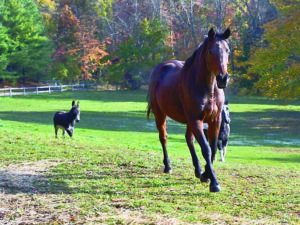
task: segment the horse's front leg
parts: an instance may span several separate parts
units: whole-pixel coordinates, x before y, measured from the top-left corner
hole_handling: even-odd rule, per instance
[[[220,127],[221,121],[217,120],[210,123],[209,122],[208,131],[208,138],[212,154],[211,157],[211,162],[213,163],[215,159],[216,151],[217,150],[218,138]]]
[[[185,136],[187,145],[188,145],[192,159],[195,170],[195,175],[197,178],[201,178],[202,171],[201,169],[200,162],[198,158],[197,154],[195,150],[194,143],[194,139],[195,139],[191,129],[187,126],[186,134]]]
[[[189,128],[191,129],[196,139],[200,145],[202,153],[203,156],[206,162],[205,168],[205,172],[202,174],[200,179],[201,181],[205,181],[209,178],[211,182],[210,183],[210,191],[213,192],[219,192],[221,189],[217,180],[213,169],[211,160],[212,154],[210,147],[207,141],[203,131],[203,122],[199,120],[190,120],[188,123]]]

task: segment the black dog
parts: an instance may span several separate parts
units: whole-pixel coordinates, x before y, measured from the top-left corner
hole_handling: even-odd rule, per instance
[[[225,162],[226,149],[228,144],[228,141],[230,133],[230,116],[228,103],[227,99],[224,103],[222,111],[222,119],[219,134],[218,139],[217,146],[219,150],[220,156],[220,161]],[[204,128],[203,129],[206,137],[207,139],[207,131],[208,127],[207,124],[204,124]]]
[[[73,99],[72,103],[72,107],[69,112],[61,111],[55,113],[54,118],[55,137],[57,138],[58,128],[63,129],[63,135],[65,138],[65,130],[71,138],[73,135],[75,124],[75,122],[79,122],[80,120],[80,115],[79,102],[78,100],[77,105],[75,105],[75,101]]]
[[[228,101],[226,100],[223,107],[222,112],[222,120],[220,128],[217,146],[219,150],[220,154],[220,161],[225,162],[226,148],[227,150],[229,136],[230,134],[230,115],[229,110]]]

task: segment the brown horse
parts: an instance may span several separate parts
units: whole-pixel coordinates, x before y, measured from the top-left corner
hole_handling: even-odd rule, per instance
[[[185,62],[174,60],[168,60],[156,66],[151,75],[148,97],[149,96],[147,116],[149,118],[150,112],[154,113],[157,128],[159,132],[159,138],[163,149],[164,157],[163,162],[165,167],[163,172],[171,174],[171,169],[166,146],[167,142],[166,121],[166,115],[174,120],[187,125],[186,134],[186,141],[190,151],[195,169],[195,176],[203,182],[211,181],[210,188],[210,192],[217,192],[221,190],[212,166],[216,151],[218,136],[221,120],[221,113],[224,102],[224,93],[222,89],[226,87],[229,81],[229,77],[227,70],[229,47],[226,39],[230,36],[230,30],[228,29],[222,34],[216,34],[215,29],[210,29],[208,36]],[[203,173],[194,146],[194,137],[201,146],[202,154],[206,162],[205,169]],[[208,133],[209,145],[203,132],[203,123],[206,122],[209,126]]]

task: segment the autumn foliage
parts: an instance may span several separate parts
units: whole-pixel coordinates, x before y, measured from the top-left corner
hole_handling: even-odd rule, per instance
[[[300,10],[300,1],[295,1],[292,3],[278,0],[273,2],[278,6],[280,15],[277,19],[264,25],[265,31],[264,37],[265,39],[265,43],[262,48],[257,49],[249,62],[251,66],[248,71],[248,74],[258,74],[259,78],[255,85],[255,87],[261,90],[267,96],[278,98],[298,98],[300,95],[300,81],[299,77],[300,73],[300,31],[299,33],[300,25],[300,16],[299,18]]]
[[[89,80],[93,78],[93,74],[102,66],[108,63],[102,63],[101,59],[108,54],[105,50],[105,42],[100,42],[97,38],[95,34],[97,29],[96,22],[96,18],[87,14],[81,15],[80,21],[72,11],[69,5],[67,4],[63,6],[58,19],[58,28],[59,30],[57,38],[57,44],[58,48],[54,56],[55,60],[62,63],[69,62],[68,59],[71,59],[72,65],[73,63],[73,68],[77,68],[77,74],[74,73],[73,80]],[[78,73],[79,69],[82,72]],[[61,79],[64,77],[57,77]]]
[[[185,61],[202,41],[210,27],[214,27],[219,31],[223,31],[226,27],[231,27],[230,50],[231,48],[229,71],[232,75],[232,84],[230,88],[236,93],[247,94],[262,94],[277,98],[297,98],[300,94],[298,73],[299,67],[299,0],[290,1],[276,0],[157,0],[150,1],[121,0],[12,0],[0,2],[0,85],[6,82],[23,82],[27,80],[38,82],[42,80],[57,80],[63,82],[94,81],[104,83],[112,83],[128,88],[138,88],[142,83],[146,84],[152,69],[154,65],[166,59],[174,58]],[[34,34],[30,29],[35,29]]]

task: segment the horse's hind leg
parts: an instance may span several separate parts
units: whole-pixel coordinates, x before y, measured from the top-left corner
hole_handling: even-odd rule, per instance
[[[161,143],[163,150],[164,157],[163,162],[165,167],[164,169],[164,173],[172,173],[171,167],[170,166],[170,162],[167,151],[167,140],[166,123],[166,115],[161,115],[163,114],[157,115],[156,113],[155,117],[156,125],[159,132],[159,139]]]
[[[209,123],[208,134],[208,138],[211,150],[211,163],[213,163],[214,162],[217,149],[218,142],[218,138],[220,125],[220,121],[213,121],[210,125]]]
[[[194,141],[195,140],[194,136],[188,126],[187,127],[186,134],[185,136],[187,145],[188,145],[192,159],[195,170],[195,175],[197,178],[201,178],[202,171],[201,169],[200,162],[197,155],[196,150],[195,152]]]

